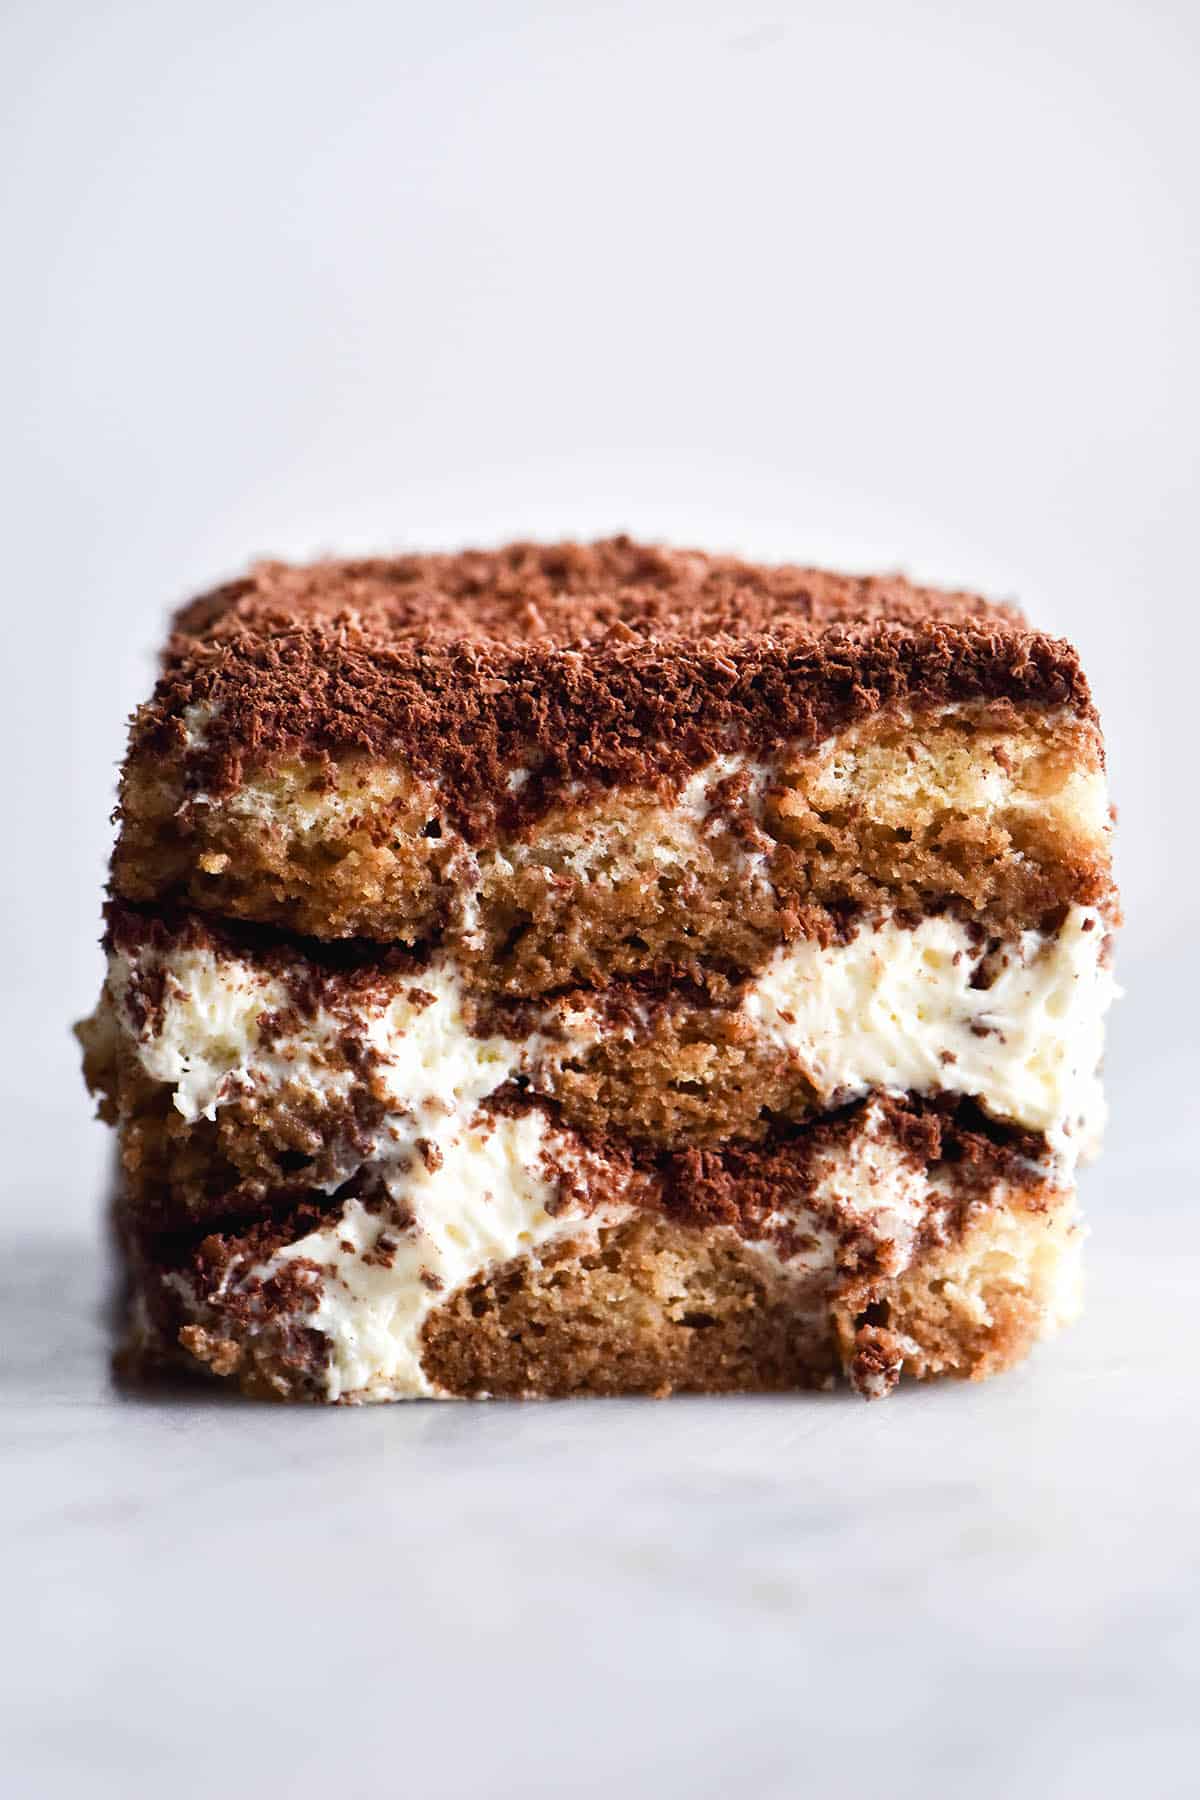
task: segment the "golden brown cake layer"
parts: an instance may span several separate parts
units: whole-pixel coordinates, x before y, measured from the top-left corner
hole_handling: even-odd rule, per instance
[[[525,995],[657,970],[695,978],[708,969],[756,969],[777,945],[806,931],[812,908],[842,912],[885,904],[919,911],[951,902],[1000,933],[1031,926],[1069,904],[1114,906],[1101,741],[1091,718],[1003,703],[918,714],[893,706],[814,745],[780,745],[753,759],[726,756],[677,782],[580,793],[471,843],[456,823],[436,785],[402,764],[354,755],[331,763],[289,757],[248,771],[228,794],[198,794],[189,787],[182,755],[133,754],[122,781],[122,830],[112,867],[115,891],[135,902],[181,902],[210,914],[272,923],[308,936],[449,944],[500,991]]]
[[[601,1232],[595,1244],[556,1246],[543,1258],[522,1257],[478,1279],[433,1314],[423,1333],[425,1371],[440,1388],[459,1397],[496,1397],[747,1392],[823,1387],[842,1375],[866,1398],[882,1397],[900,1377],[982,1379],[1013,1366],[1072,1314],[1074,1300],[1063,1302],[1079,1229],[1071,1201],[1035,1196],[984,1212],[948,1246],[924,1249],[900,1277],[846,1284],[827,1306],[805,1309],[786,1273],[768,1265],[727,1228],[704,1233],[657,1219],[638,1219]]]

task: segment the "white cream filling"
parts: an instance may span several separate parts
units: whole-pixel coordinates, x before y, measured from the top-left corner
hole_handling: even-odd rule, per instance
[[[1054,936],[1029,931],[1004,944],[988,962],[989,986],[973,987],[981,956],[964,924],[947,917],[925,917],[913,927],[883,917],[847,942],[824,949],[810,941],[783,948],[751,986],[743,1009],[772,1043],[795,1054],[827,1098],[855,1099],[876,1088],[898,1093],[951,1091],[976,1098],[995,1116],[1045,1134],[1058,1155],[1070,1163],[1096,1146],[1103,1124],[1103,1100],[1098,1078],[1106,1012],[1117,989],[1103,958],[1105,925],[1096,910],[1074,906]]]
[[[500,1037],[476,1037],[467,1028],[462,984],[451,964],[431,965],[382,996],[367,994],[352,1020],[321,1006],[305,1014],[301,1032],[279,1034],[267,1029],[269,1018],[292,1005],[287,982],[249,960],[190,946],[167,954],[162,1008],[152,1024],[137,1025],[133,989],[135,972],[145,975],[157,953],[147,951],[138,970],[124,952],[111,955],[106,988],[118,1022],[147,1076],[172,1088],[174,1106],[186,1120],[214,1119],[219,1106],[247,1096],[269,1097],[280,1086],[302,1087],[323,1103],[335,1103],[347,1094],[358,1076],[342,1064],[339,1048],[349,1034],[363,1040],[377,1056],[372,1075],[391,1101],[398,1121],[410,1121],[412,1137],[441,1133],[446,1118],[471,1115],[480,1102],[516,1074],[549,1054],[562,1058],[580,1054],[596,1042],[599,1029],[592,1009],[556,1008],[559,1022],[585,1021],[584,1033],[564,1036],[551,1047],[540,1033],[519,1042]]]
[[[331,1101],[349,1089],[349,1073],[329,1068],[325,1054],[336,1024],[322,1008],[307,1016],[304,1031],[274,1042],[263,1028],[266,1016],[286,1010],[292,1003],[288,984],[245,959],[217,955],[207,947],[172,949],[159,972],[165,979],[163,1004],[153,1026],[136,1024],[135,977],[144,978],[160,960],[157,951],[146,951],[135,960],[121,952],[110,954],[106,988],[119,1022],[136,1045],[138,1059],[147,1076],[172,1088],[174,1107],[188,1122],[215,1118],[217,1107],[253,1089],[266,1092],[287,1082],[299,1083]]]
[[[947,1092],[973,1096],[996,1117],[1045,1134],[1064,1170],[1095,1147],[1104,1116],[1098,1075],[1106,1010],[1117,990],[1103,957],[1105,922],[1095,910],[1073,907],[1055,935],[1027,932],[1002,946],[984,965],[969,928],[951,917],[928,917],[909,927],[885,915],[864,923],[849,941],[824,947],[807,940],[781,948],[744,993],[740,1008],[761,1043],[795,1057],[826,1105],[841,1104],[880,1089],[893,1094]],[[447,1118],[470,1115],[484,1098],[519,1074],[552,1088],[556,1069],[614,1035],[592,999],[547,1002],[539,1029],[525,1039],[473,1036],[467,1028],[462,984],[452,963],[444,960],[386,994],[365,992],[360,1012],[348,1020],[322,1007],[306,1015],[302,1031],[280,1037],[263,1030],[264,1015],[283,1011],[289,999],[286,981],[238,958],[192,947],[167,954],[162,1015],[138,1029],[130,1005],[131,964],[120,954],[111,959],[108,993],[146,1074],[173,1087],[175,1105],[186,1119],[213,1118],[220,1104],[291,1082],[332,1103],[344,1097],[355,1078],[336,1053],[349,1032],[366,1041],[375,1056],[374,1073],[407,1137],[443,1135]],[[971,985],[985,973],[990,985]]]
[[[854,1220],[868,1227],[881,1248],[881,1273],[896,1274],[909,1262],[918,1228],[927,1220],[933,1194],[926,1170],[907,1157],[888,1126],[877,1101],[866,1107],[854,1135],[822,1153],[807,1209],[811,1215],[808,1225],[816,1239],[817,1249],[796,1259],[808,1274],[832,1268],[838,1239],[823,1220],[831,1215]],[[767,1219],[763,1247],[769,1244],[769,1231],[797,1223],[793,1214]]]
[[[629,1214],[629,1207],[605,1207],[584,1221],[576,1210],[553,1216],[559,1183],[546,1170],[545,1153],[552,1146],[559,1159],[571,1153],[568,1141],[550,1129],[540,1113],[480,1120],[446,1136],[437,1165],[403,1154],[383,1167],[390,1196],[414,1216],[412,1226],[398,1234],[386,1215],[370,1213],[357,1199],[347,1202],[336,1224],[299,1240],[248,1273],[265,1279],[290,1262],[308,1259],[323,1265],[314,1303],[302,1322],[326,1336],[329,1346],[326,1398],[370,1401],[434,1393],[421,1365],[420,1334],[427,1317],[447,1296],[486,1269],[543,1249],[556,1238],[596,1230]],[[389,1239],[389,1248],[380,1256],[379,1238]]]

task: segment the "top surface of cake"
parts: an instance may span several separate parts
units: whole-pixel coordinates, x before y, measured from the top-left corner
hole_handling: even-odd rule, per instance
[[[887,623],[912,629],[971,626],[1023,628],[1019,611],[967,594],[916,586],[899,576],[850,576],[791,565],[765,566],[695,551],[646,546],[620,537],[592,544],[514,544],[501,549],[308,563],[260,562],[244,577],[195,600],[176,614],[174,650],[186,656],[190,639],[274,635],[300,629],[350,628],[382,646],[412,640],[569,648],[665,639],[681,645],[725,637],[744,642],[771,633],[819,633],[831,627]]]
[[[178,613],[158,689],[135,721],[130,754],[186,756],[191,787],[215,794],[237,784],[247,766],[278,756],[362,755],[402,759],[408,769],[447,778],[465,801],[502,793],[514,767],[540,770],[539,794],[575,778],[607,786],[680,776],[723,753],[765,753],[787,741],[814,741],[893,702],[927,709],[985,699],[1092,714],[1087,686],[1072,646],[1026,626],[1018,612],[972,596],[915,587],[899,577],[853,577],[644,547],[616,538],[598,545],[513,546],[501,551],[292,566],[268,563]]]

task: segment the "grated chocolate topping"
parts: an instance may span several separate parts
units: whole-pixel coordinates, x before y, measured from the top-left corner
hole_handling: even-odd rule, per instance
[[[187,788],[220,797],[273,759],[394,758],[440,786],[448,812],[469,838],[541,813],[570,789],[673,785],[721,753],[764,754],[789,741],[815,741],[892,703],[928,708],[978,699],[1093,713],[1077,655],[1068,643],[1028,628],[1017,610],[969,595],[917,587],[898,577],[857,577],[653,548],[619,538],[592,545],[515,545],[500,551],[292,565],[268,562],[178,613],[158,687],[133,721],[131,758],[183,757]],[[528,773],[514,794],[507,779],[514,768]],[[195,736],[183,724],[187,713],[205,721]]]

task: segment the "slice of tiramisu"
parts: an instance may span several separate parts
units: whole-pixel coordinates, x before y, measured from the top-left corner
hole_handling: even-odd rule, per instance
[[[1100,1133],[1099,1063],[1116,911],[1100,733],[1074,651],[974,597],[614,542],[293,568],[268,564],[178,615],[155,696],[134,720],[122,788],[102,1001],[82,1032],[88,1079],[121,1136],[120,1236],[132,1271],[132,1347],[145,1360],[188,1360],[264,1394],[327,1399],[784,1388],[824,1384],[843,1370],[865,1394],[883,1393],[902,1373],[982,1375],[1012,1362],[1078,1308],[1076,1164]]]

